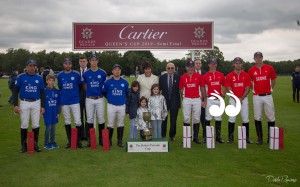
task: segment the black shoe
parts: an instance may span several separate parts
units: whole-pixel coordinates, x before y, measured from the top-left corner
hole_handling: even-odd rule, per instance
[[[247,145],[248,144],[252,144],[252,141],[248,138],[246,138]]]
[[[71,146],[69,142],[65,145],[65,148],[70,148]]]
[[[175,137],[170,137],[170,141],[175,141]]]
[[[263,143],[262,139],[258,138],[256,144],[258,145],[262,145]]]
[[[122,140],[118,140],[118,147],[124,147],[123,142],[122,144]]]
[[[81,143],[80,141],[78,144],[77,142],[77,147],[80,148],[84,148],[82,144]]]
[[[225,142],[221,139],[223,138],[219,138],[215,140],[219,143],[223,143]]]
[[[201,144],[201,140],[200,142],[199,138],[195,138],[194,140],[193,138],[193,142],[195,142],[197,144]]]

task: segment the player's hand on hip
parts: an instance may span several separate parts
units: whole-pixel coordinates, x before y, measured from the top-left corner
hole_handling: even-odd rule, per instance
[[[14,108],[14,112],[17,113],[21,112],[20,111],[20,107],[19,106],[15,106]]]

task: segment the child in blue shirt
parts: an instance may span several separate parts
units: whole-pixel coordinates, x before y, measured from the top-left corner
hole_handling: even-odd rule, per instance
[[[47,86],[45,89],[45,112],[43,115],[44,121],[45,127],[46,125],[45,132],[44,148],[47,149],[59,148],[55,141],[55,127],[58,122],[59,115],[60,111],[60,91],[54,87],[55,81],[55,76],[53,75],[47,75],[46,78]]]

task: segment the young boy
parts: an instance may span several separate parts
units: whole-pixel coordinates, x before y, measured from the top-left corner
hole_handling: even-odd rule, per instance
[[[45,112],[43,116],[44,118],[44,122],[46,127],[45,129],[45,133],[44,148],[47,149],[59,148],[55,141],[55,126],[58,122],[60,107],[60,91],[54,87],[55,81],[55,76],[53,75],[47,75],[46,78],[47,86],[45,89]]]

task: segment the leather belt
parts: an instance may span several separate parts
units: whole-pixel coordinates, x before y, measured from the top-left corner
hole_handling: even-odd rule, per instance
[[[40,99],[20,99],[23,101],[32,102],[34,102]]]
[[[95,99],[103,98],[103,96],[88,96],[90,97],[85,97],[87,98],[97,100]]]
[[[264,94],[258,94],[258,96],[264,96],[271,95],[271,93],[268,93]]]

